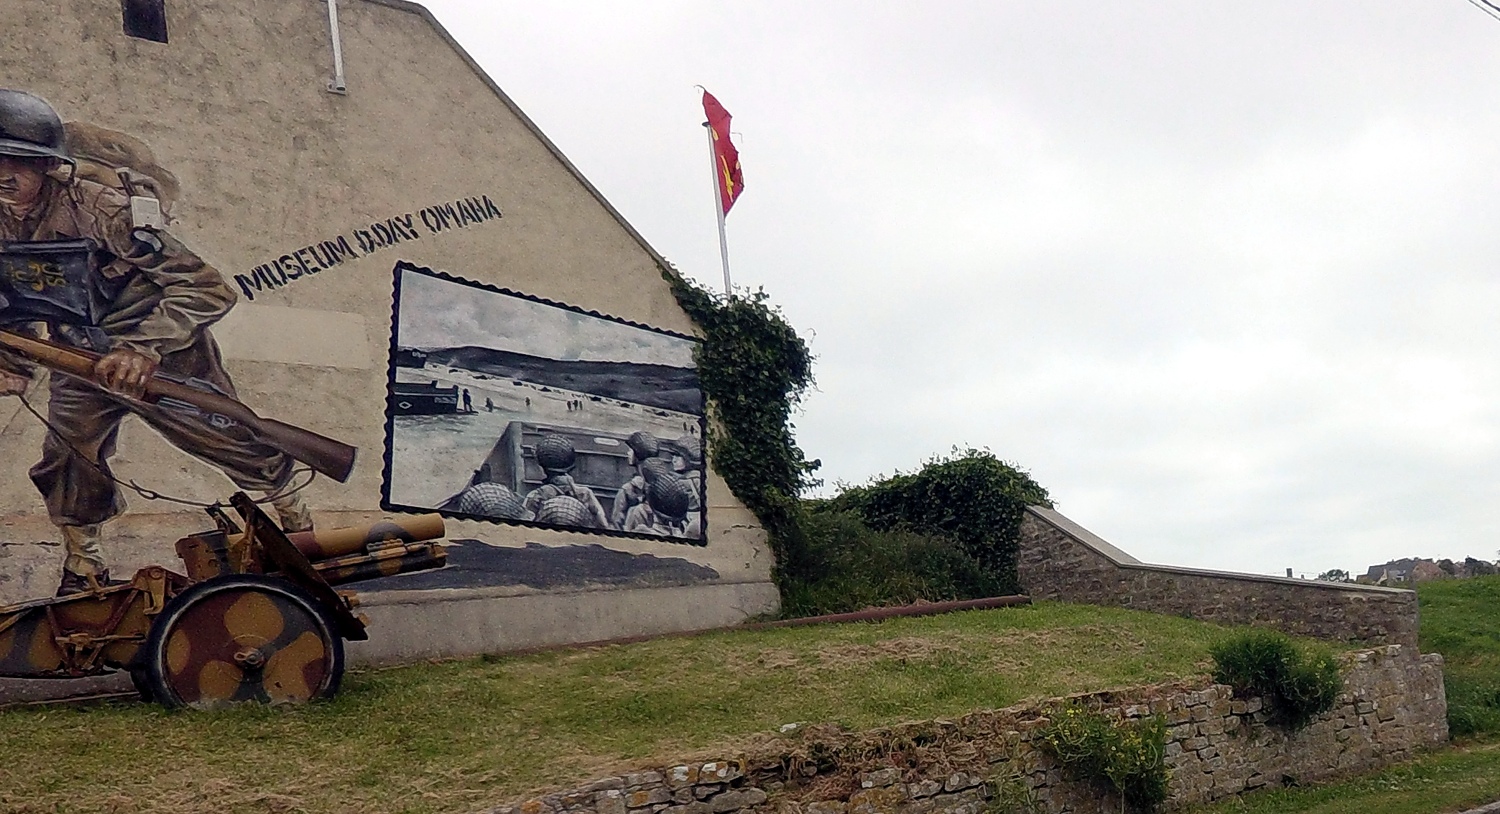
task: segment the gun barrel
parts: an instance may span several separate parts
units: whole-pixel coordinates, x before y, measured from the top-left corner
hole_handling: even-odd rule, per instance
[[[413,517],[386,519],[368,525],[337,529],[295,532],[288,535],[295,546],[311,561],[315,562],[362,552],[370,548],[376,548],[386,543],[415,543],[441,538],[445,532],[443,517],[437,514],[426,514]]]

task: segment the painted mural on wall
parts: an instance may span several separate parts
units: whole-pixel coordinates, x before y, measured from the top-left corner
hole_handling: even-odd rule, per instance
[[[435,510],[459,517],[599,533],[625,534],[699,545],[706,543],[702,439],[704,400],[693,358],[695,340],[402,263],[397,266],[390,366],[384,507],[393,510]]]
[[[294,426],[263,419],[238,401],[210,329],[237,301],[223,275],[167,230],[171,207],[179,192],[177,177],[157,163],[148,145],[128,135],[84,123],[64,124],[49,102],[22,90],[0,89],[0,396],[23,398],[47,390],[47,404],[36,411],[49,427],[38,462],[27,471],[61,537],[66,554],[60,592],[72,592],[108,578],[108,562],[101,540],[104,524],[126,510],[121,488],[110,468],[122,421],[133,414],[181,451],[219,468],[237,488],[269,498],[287,530],[311,528],[310,512],[290,487],[299,462],[341,480],[349,475],[354,449]]]

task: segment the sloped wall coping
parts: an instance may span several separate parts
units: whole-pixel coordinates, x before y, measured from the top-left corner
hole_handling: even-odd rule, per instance
[[[1145,563],[1104,540],[1056,511],[1042,506],[1028,506],[1026,512],[1070,536],[1074,541],[1091,549],[1120,568],[1144,570],[1193,576],[1293,585],[1315,589],[1399,594],[1412,592],[1407,589],[1361,584],[1298,579],[1278,576]]]

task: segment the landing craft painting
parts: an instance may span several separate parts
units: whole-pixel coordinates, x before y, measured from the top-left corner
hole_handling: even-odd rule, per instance
[[[702,439],[704,400],[693,359],[694,339],[624,322],[402,263],[396,267],[396,297],[390,367],[384,507],[391,510],[440,511],[453,516],[599,533],[616,533],[698,545],[706,542]]]

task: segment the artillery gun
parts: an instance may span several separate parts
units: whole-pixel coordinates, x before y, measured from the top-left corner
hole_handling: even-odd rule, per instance
[[[218,503],[207,509],[217,528],[180,539],[175,546],[186,574],[155,565],[140,569],[130,580],[71,595],[33,600],[0,608],[0,677],[71,678],[128,670],[141,697],[172,707],[213,708],[241,702],[296,703],[334,696],[344,672],[344,640],[366,640],[365,620],[355,614],[356,597],[332,586],[444,566],[447,552],[437,540],[445,534],[442,517],[433,514],[327,531],[285,533],[243,492],[229,498],[244,528]]]

